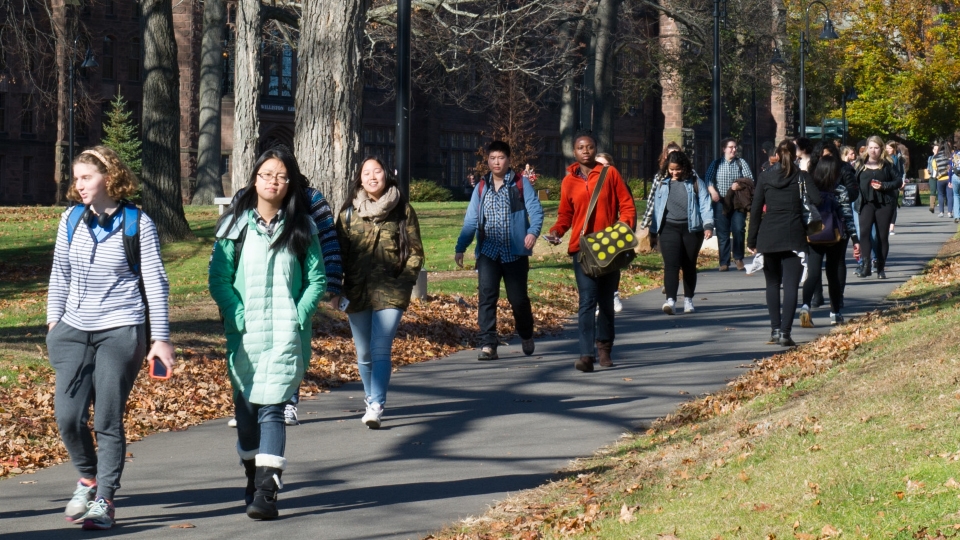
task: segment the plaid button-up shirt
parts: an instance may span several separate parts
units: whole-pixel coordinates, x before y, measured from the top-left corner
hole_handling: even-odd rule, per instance
[[[272,237],[276,230],[277,226],[278,226],[283,215],[283,210],[279,210],[277,214],[273,217],[269,223],[267,223],[257,210],[256,208],[253,209],[256,224],[259,230],[264,233],[269,237]]]
[[[480,208],[483,230],[483,241],[480,249],[480,253],[494,260],[498,260],[503,263],[510,263],[520,258],[512,254],[510,247],[510,191],[506,182],[513,176],[512,170],[505,179],[503,184],[499,190],[494,189],[492,180],[483,193]]]
[[[743,177],[754,179],[749,165],[741,158],[736,158],[728,162],[725,158],[712,162],[707,172],[706,179],[708,183],[714,184],[722,199],[736,179]]]

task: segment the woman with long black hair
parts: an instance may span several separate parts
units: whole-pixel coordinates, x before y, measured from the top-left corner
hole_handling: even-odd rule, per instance
[[[841,237],[837,241],[820,243],[816,242],[810,243],[807,253],[808,276],[803,287],[803,298],[800,313],[801,327],[813,327],[809,306],[816,290],[822,286],[818,278],[825,259],[830,305],[830,322],[835,325],[844,323],[840,310],[842,305],[846,271],[845,257],[848,244],[852,239],[854,246],[854,257],[860,256],[860,248],[847,188],[842,182],[841,161],[834,154],[825,154],[817,162],[812,171],[812,178],[821,199],[820,212],[822,217],[829,212],[834,219],[840,218],[840,223],[834,222]]]
[[[863,270],[858,276],[867,277],[872,274],[870,256],[872,246],[872,239],[869,232],[876,224],[877,241],[879,245],[877,251],[876,271],[878,279],[886,279],[885,269],[889,251],[889,239],[890,227],[899,197],[899,191],[903,184],[903,179],[896,174],[892,163],[886,153],[884,142],[879,136],[872,136],[867,139],[866,149],[856,164],[856,172],[860,193],[860,212],[861,250],[864,260]]]
[[[316,226],[310,216],[310,201],[306,195],[306,181],[294,157],[286,148],[278,147],[263,153],[255,164],[244,193],[219,220],[209,272],[209,288],[222,314],[227,341],[228,371],[232,386],[238,434],[237,448],[247,476],[245,496],[247,515],[256,520],[277,518],[277,492],[282,486],[280,479],[287,464],[284,454],[286,438],[284,412],[285,404],[297,390],[311,359],[312,318],[327,283]]]
[[[379,158],[369,157],[364,160],[350,184],[347,196],[337,218],[337,227],[344,266],[344,295],[349,302],[346,308],[357,353],[359,371],[364,387],[366,409],[361,421],[370,429],[378,429],[381,424],[392,367],[391,358],[393,341],[403,314],[409,305],[412,290],[417,280],[424,261],[424,252],[416,213],[399,189],[395,178]]]
[[[768,343],[789,346],[797,345],[791,338],[792,322],[796,314],[798,290],[803,268],[799,255],[807,249],[806,227],[804,223],[801,193],[801,182],[811,203],[817,206],[820,202],[820,196],[809,176],[796,165],[796,148],[792,141],[784,140],[777,146],[778,164],[761,174],[753,197],[747,246],[751,253],[763,252],[764,258],[763,270],[766,282],[766,301],[770,318],[771,334]],[[780,295],[782,285],[783,303]]]

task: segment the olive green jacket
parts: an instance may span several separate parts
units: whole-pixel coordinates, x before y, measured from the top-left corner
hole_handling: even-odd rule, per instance
[[[347,313],[355,313],[371,309],[375,311],[390,308],[405,310],[409,305],[411,293],[424,262],[424,253],[417,216],[412,207],[408,203],[405,208],[398,204],[382,222],[360,218],[355,209],[341,211],[336,223],[344,268],[344,282],[343,293],[349,301]],[[409,255],[402,268],[397,272],[399,257],[399,225],[405,216],[409,247]]]

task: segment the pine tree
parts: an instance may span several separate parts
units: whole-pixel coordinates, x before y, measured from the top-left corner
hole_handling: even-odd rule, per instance
[[[137,127],[131,118],[131,113],[128,109],[126,100],[118,93],[111,103],[112,107],[108,115],[108,119],[103,129],[104,134],[101,143],[117,152],[119,156],[135,174],[139,175],[141,171],[141,142]]]

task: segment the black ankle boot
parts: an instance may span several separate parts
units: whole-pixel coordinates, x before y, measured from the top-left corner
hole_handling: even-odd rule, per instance
[[[257,454],[255,480],[256,490],[252,501],[246,508],[247,516],[253,519],[270,520],[278,517],[277,500],[278,491],[282,488],[281,475],[286,466],[286,461],[284,457],[264,454]]]
[[[770,345],[775,345],[779,344],[781,335],[780,330],[776,328],[771,330],[770,340],[766,343]]]
[[[863,268],[858,275],[858,277],[864,278],[872,275],[871,267],[872,268],[871,262],[867,259],[864,259]]]
[[[786,347],[792,347],[797,344],[792,340],[789,332],[781,332],[779,342],[780,345]]]
[[[247,484],[245,490],[245,504],[249,506],[252,502],[254,498],[254,494],[256,490],[256,466],[254,458],[249,460],[242,460],[242,464],[245,470],[247,480]]]

